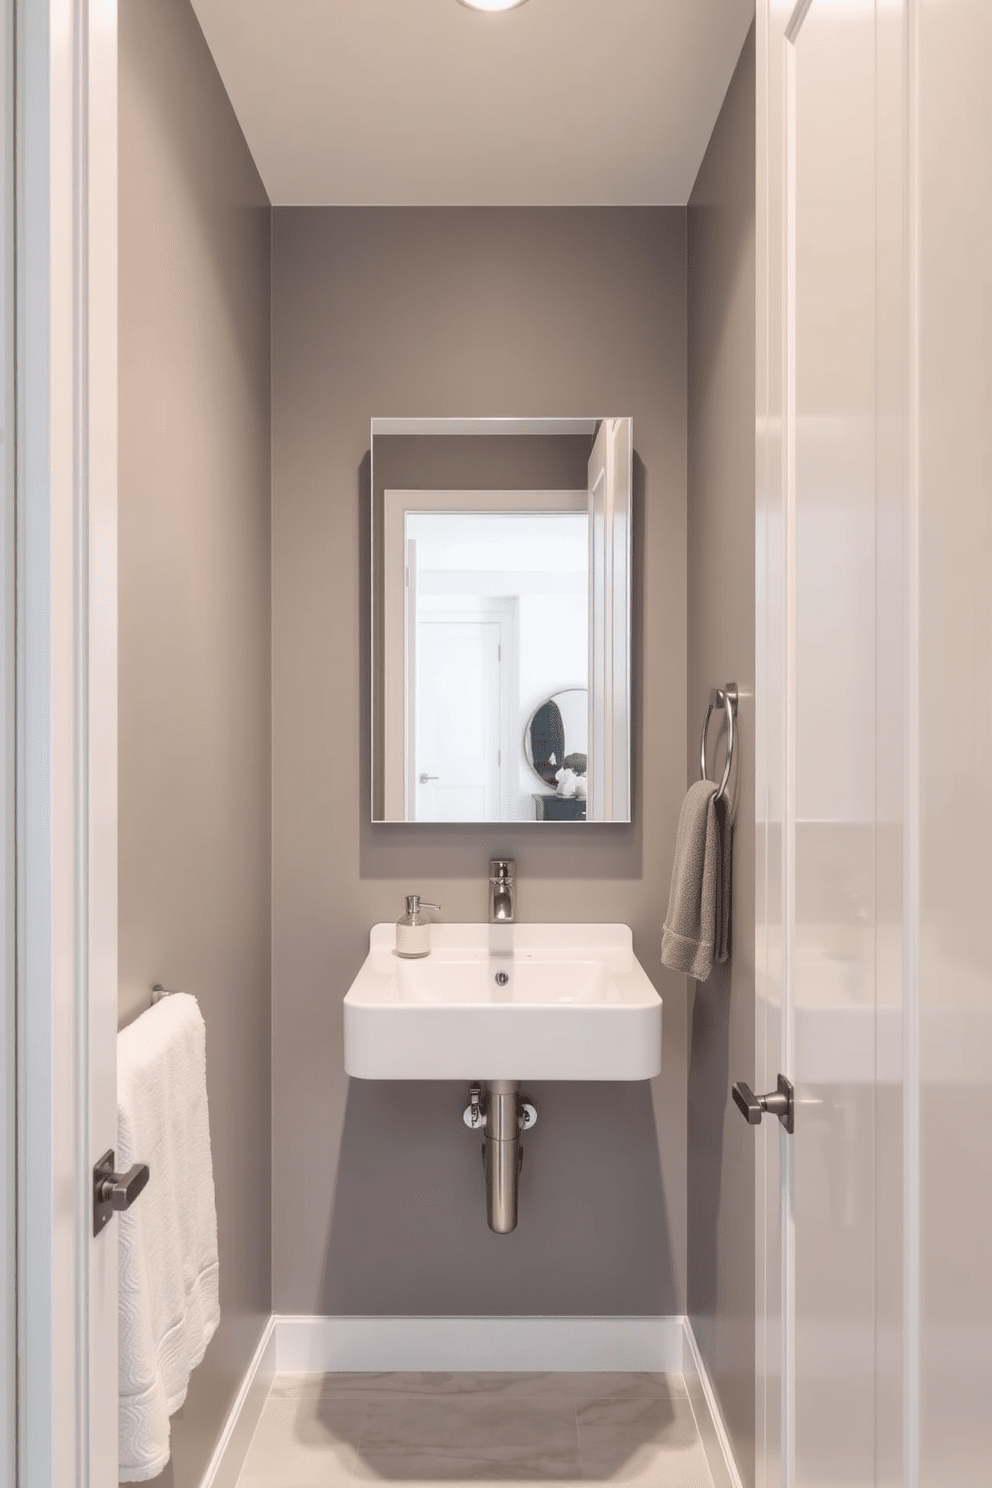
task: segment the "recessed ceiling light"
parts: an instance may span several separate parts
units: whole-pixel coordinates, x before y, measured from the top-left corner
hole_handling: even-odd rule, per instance
[[[486,12],[497,12],[506,11],[518,7],[526,2],[526,0],[459,0],[459,2],[468,8]]]

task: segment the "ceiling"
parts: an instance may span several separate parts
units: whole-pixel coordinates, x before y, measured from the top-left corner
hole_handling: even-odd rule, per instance
[[[668,205],[686,202],[753,14],[755,0],[535,0],[504,14],[475,13],[452,0],[191,0],[273,205]]]

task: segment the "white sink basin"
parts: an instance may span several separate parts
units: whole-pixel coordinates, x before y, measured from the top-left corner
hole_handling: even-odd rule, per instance
[[[345,1071],[352,1076],[373,1079],[639,1080],[658,1075],[661,1065],[661,1000],[633,953],[631,931],[626,925],[535,925],[439,924],[432,927],[432,951],[428,957],[410,961],[395,955],[395,925],[379,924],[371,930],[369,954],[344,1000]]]

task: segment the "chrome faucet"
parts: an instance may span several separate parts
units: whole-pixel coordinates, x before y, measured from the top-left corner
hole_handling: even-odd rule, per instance
[[[489,920],[490,924],[512,923],[514,919],[514,900],[515,866],[514,860],[494,859],[489,861]]]

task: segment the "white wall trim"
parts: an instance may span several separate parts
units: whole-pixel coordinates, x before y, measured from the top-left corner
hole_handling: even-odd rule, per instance
[[[553,436],[594,435],[601,420],[597,418],[402,418],[374,417],[371,422],[372,437],[378,436],[497,435]]]
[[[695,1337],[690,1318],[682,1319],[684,1326],[683,1353],[683,1375],[715,1488],[743,1488],[743,1483],[733,1455],[730,1438],[722,1414],[717,1396]]]
[[[224,1425],[213,1454],[202,1478],[200,1488],[235,1488],[245,1460],[276,1370],[276,1317],[269,1317]]]
[[[683,1349],[682,1317],[528,1317],[506,1316],[464,1317],[281,1317],[277,1318],[277,1369],[281,1372],[313,1372],[395,1370],[469,1370],[514,1371],[641,1370],[681,1372]]]
[[[536,1370],[658,1371],[682,1374],[716,1488],[743,1488],[717,1398],[688,1318],[679,1316],[607,1317],[350,1317],[273,1315],[267,1323],[199,1488],[235,1488],[274,1374],[393,1370],[493,1371]]]

